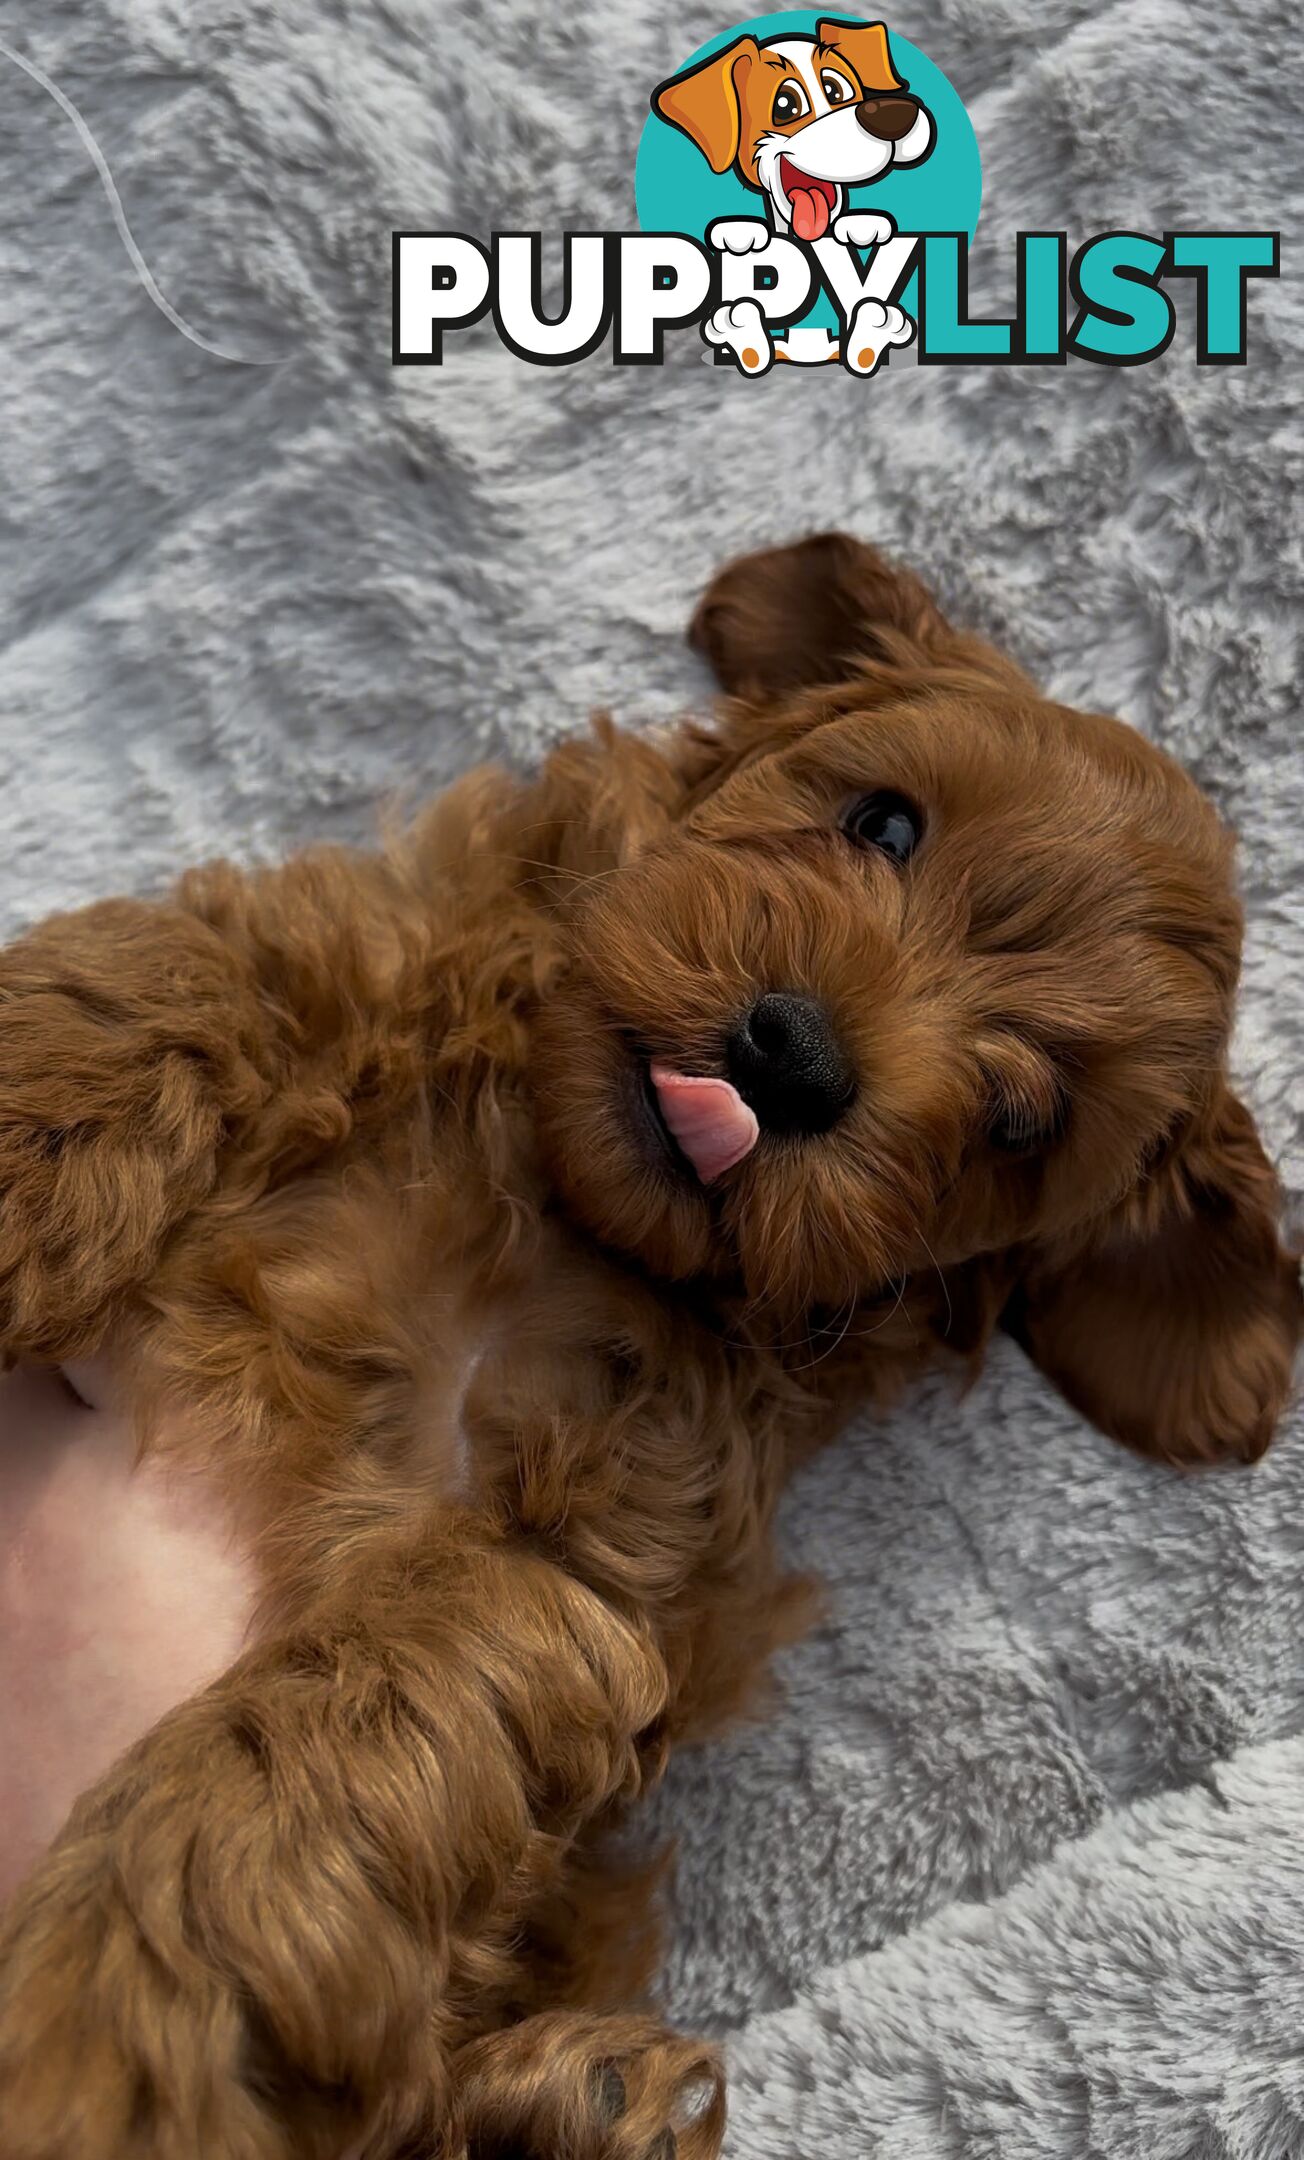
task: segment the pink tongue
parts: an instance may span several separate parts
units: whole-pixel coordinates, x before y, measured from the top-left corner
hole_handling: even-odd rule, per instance
[[[829,210],[827,198],[821,190],[797,188],[790,195],[793,228],[798,238],[808,242],[821,238],[829,225]]]
[[[730,1083],[722,1079],[680,1074],[661,1064],[652,1063],[650,1074],[661,1115],[670,1133],[702,1182],[709,1183],[748,1156],[759,1138],[759,1126],[755,1115]]]

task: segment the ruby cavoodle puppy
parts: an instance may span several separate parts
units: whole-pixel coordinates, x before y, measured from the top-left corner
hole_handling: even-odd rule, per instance
[[[999,1327],[1107,1434],[1181,1467],[1257,1458],[1285,1399],[1302,1314],[1298,1267],[1279,1242],[1274,1175],[1225,1071],[1242,933],[1227,832],[1191,780],[1124,724],[1049,702],[1008,658],[949,624],[917,579],[835,534],[735,562],[707,591],[692,629],[726,693],[710,723],[564,742],[533,778],[473,773],[380,853],[317,850],[274,869],[201,868],[160,901],[109,901],[44,923],[0,955],[0,1330],[8,1436],[0,1457],[6,1766],[0,1777],[0,2153],[19,2160],[711,2160],[724,2114],[714,2054],[663,2027],[645,2002],[655,1963],[655,1869],[635,1868],[611,1832],[680,1739],[709,1732],[754,1695],[770,1651],[801,1628],[805,1594],[780,1576],[770,1532],[784,1479],[856,1407],[885,1400],[930,1357],[974,1368]]]

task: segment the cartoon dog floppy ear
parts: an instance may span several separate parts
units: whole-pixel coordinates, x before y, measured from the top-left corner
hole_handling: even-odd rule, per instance
[[[747,35],[656,88],[651,101],[654,113],[686,134],[706,158],[713,172],[721,175],[733,165],[740,149],[743,105],[748,77],[761,52],[754,37]]]
[[[651,98],[653,112],[686,134],[707,160],[713,172],[721,175],[737,162],[744,147],[751,155],[742,161],[748,176],[754,163],[755,140],[769,123],[769,107],[762,47],[747,34],[657,87]],[[817,26],[815,51],[823,49],[836,53],[860,86],[862,100],[901,91],[906,87],[893,68],[885,24],[821,19]]]
[[[883,22],[848,21],[836,19],[822,19],[817,23],[816,36],[818,47],[832,50],[849,65],[866,95],[883,94],[905,88],[905,83],[896,73],[892,63],[886,27]]]

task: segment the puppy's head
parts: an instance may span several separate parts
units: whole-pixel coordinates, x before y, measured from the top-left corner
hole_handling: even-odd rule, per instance
[[[559,1184],[591,1229],[665,1275],[722,1277],[776,1317],[883,1293],[917,1274],[1013,1253],[1045,1266],[1108,1236],[1143,1241],[1162,1219],[1208,1215],[1226,1256],[1242,1240],[1294,1310],[1277,1251],[1271,1176],[1223,1077],[1241,941],[1228,837],[1208,801],[1171,760],[1119,721],[1054,704],[993,648],[950,627],[919,583],[852,541],[830,536],[733,565],[706,594],[693,629],[729,693],[715,728],[688,732],[670,748],[655,816],[642,809],[639,842],[614,871],[581,885],[567,912],[568,973],[541,1020],[540,1109]]]
[[[653,110],[692,139],[717,174],[734,167],[746,184],[767,195],[778,227],[791,228],[804,240],[820,239],[845,205],[846,187],[878,179],[892,164],[918,164],[932,148],[933,126],[928,112],[894,70],[884,25],[822,20],[815,36],[791,35],[759,43],[748,35],[657,88],[652,97]]]

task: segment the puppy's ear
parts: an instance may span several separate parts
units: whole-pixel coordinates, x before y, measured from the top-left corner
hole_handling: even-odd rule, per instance
[[[1298,1257],[1284,1249],[1278,1232],[1278,1187],[1248,1111],[1222,1083],[1212,1104],[1088,1251],[1063,1265],[1034,1264],[1022,1278],[1002,1322],[1075,1406],[1107,1433],[1146,1454],[1185,1467],[1258,1458],[1267,1448],[1288,1393],[1304,1313]]]
[[[761,701],[873,675],[889,685],[933,665],[980,667],[1026,692],[1029,684],[1014,665],[981,640],[954,629],[919,578],[845,533],[832,532],[740,557],[718,573],[706,589],[689,626],[689,641],[708,661],[723,689],[733,696]]]
[[[886,26],[881,22],[847,21],[823,18],[818,24],[816,33],[819,44],[840,54],[850,65],[864,90],[870,93],[884,93],[904,87],[892,64]]]
[[[651,96],[652,111],[687,135],[717,174],[727,171],[738,156],[741,138],[742,101],[748,76],[760,52],[755,38],[746,35],[692,68],[658,86]]]

